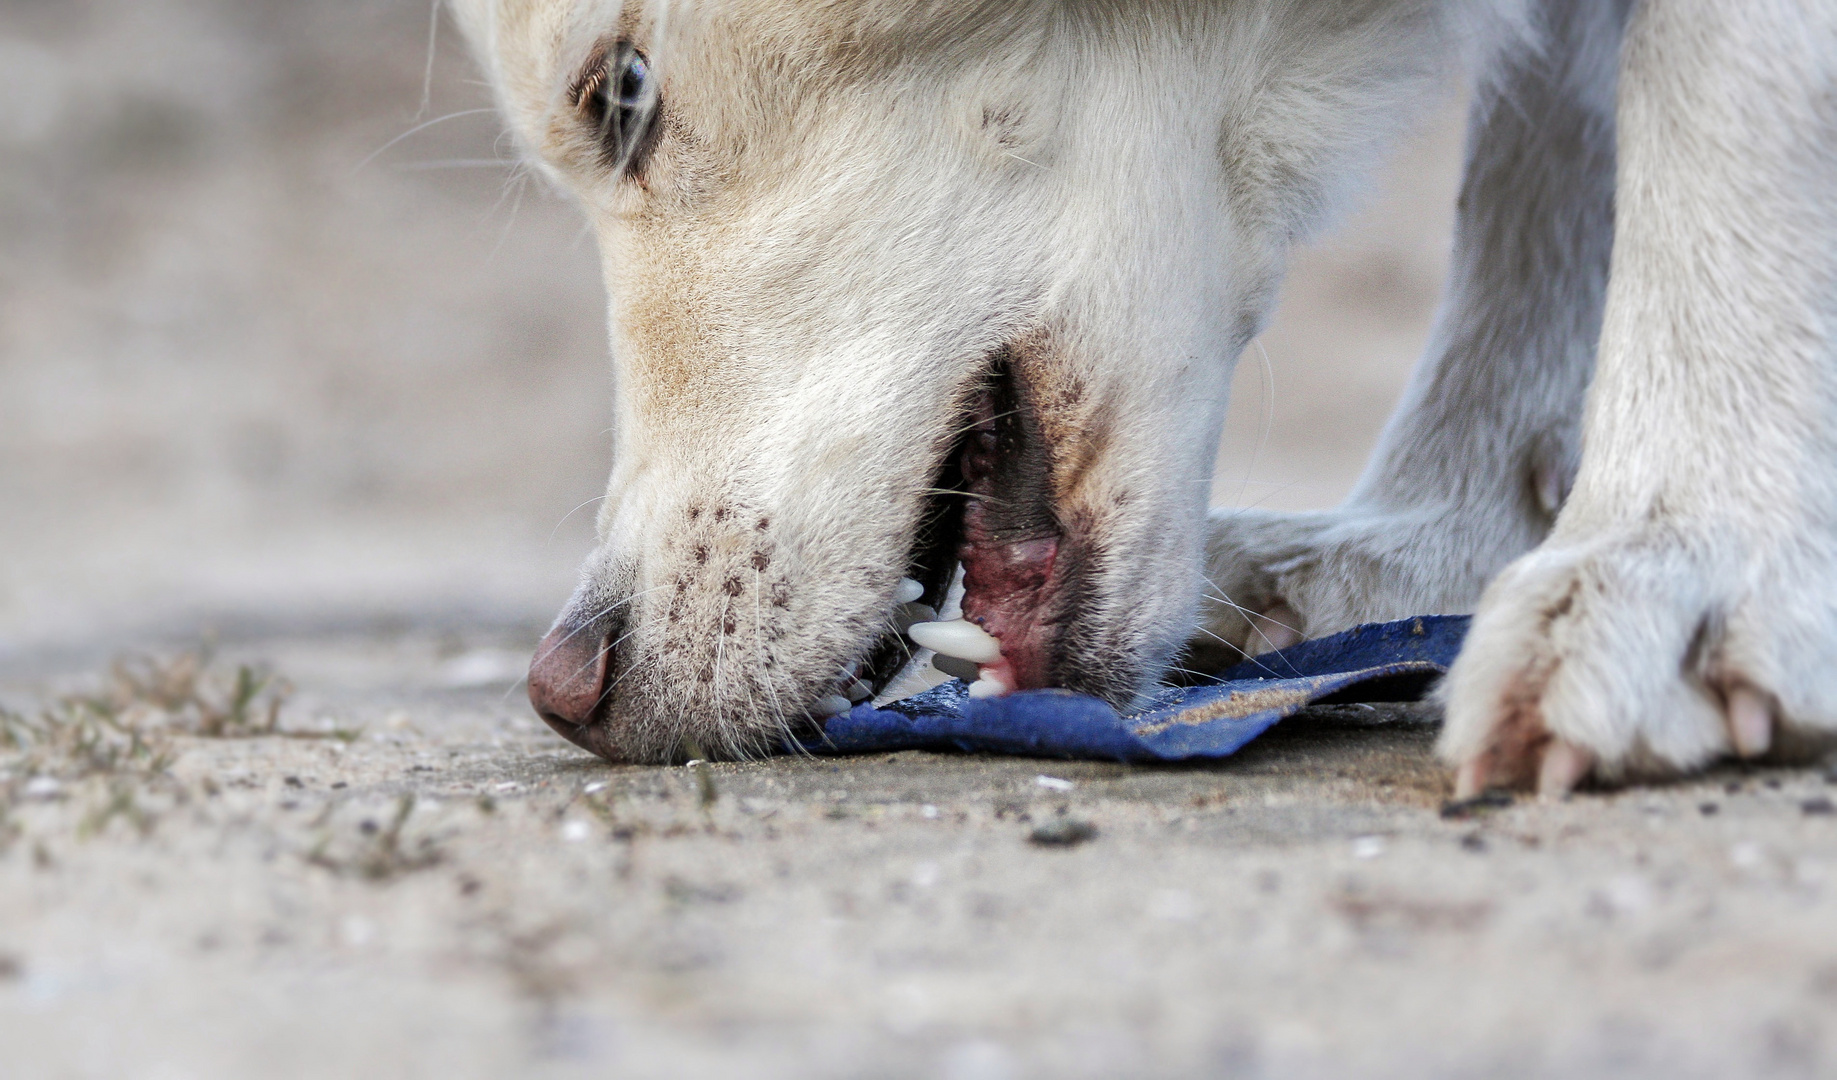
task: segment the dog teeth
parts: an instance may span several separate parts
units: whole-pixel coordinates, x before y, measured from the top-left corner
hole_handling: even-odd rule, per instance
[[[871,688],[865,683],[858,679],[850,679],[840,690],[841,695],[846,697],[850,702],[859,702],[872,696]]]
[[[917,695],[949,681],[950,677],[930,665],[926,660],[931,654],[921,651],[916,658],[905,666],[874,700],[877,706],[883,705]]]
[[[825,718],[849,711],[853,707],[848,698],[835,694],[828,694],[820,697],[808,707],[808,711],[811,716],[818,718]]]
[[[939,653],[982,664],[993,663],[1001,658],[999,641],[975,624],[961,619],[947,622],[916,622],[905,631],[915,643]]]
[[[901,578],[894,597],[896,604],[909,604],[917,601],[924,595],[925,587],[919,582],[910,578]]]
[[[976,698],[995,697],[1009,692],[1011,688],[987,666],[980,669],[978,678],[969,685],[968,692],[970,697]]]

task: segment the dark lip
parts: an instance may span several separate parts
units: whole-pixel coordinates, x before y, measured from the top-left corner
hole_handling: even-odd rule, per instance
[[[925,590],[918,602],[941,611],[958,567],[957,550],[963,530],[963,516],[968,497],[962,490],[961,455],[969,434],[970,404],[966,402],[958,408],[953,441],[942,449],[906,561],[905,576],[919,582]],[[915,656],[915,647],[902,633],[891,629],[873,646],[862,665],[861,677],[877,696]]]
[[[1056,671],[1066,532],[1054,505],[1053,454],[1033,393],[1020,369],[1024,359],[1011,349],[997,355],[974,403],[974,422],[961,457],[965,486],[973,500],[964,512],[959,558],[965,570],[964,617],[1000,640],[1003,657],[994,667],[996,676],[1011,689],[1034,689],[1062,685]]]
[[[914,540],[906,574],[926,586],[923,602],[939,610],[958,567],[965,571],[964,616],[1003,640],[1005,658],[999,666],[1013,690],[1093,683],[1068,665],[1066,623],[1082,606],[1086,552],[1059,517],[1053,495],[1053,450],[1026,382],[1022,350],[1003,348],[992,353],[978,376],[963,391],[951,444],[942,453],[921,525]],[[902,635],[891,633],[874,649],[871,686],[879,693],[911,656],[914,648]]]

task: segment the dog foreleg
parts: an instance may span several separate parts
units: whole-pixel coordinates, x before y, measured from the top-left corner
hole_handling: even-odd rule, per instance
[[[1837,730],[1837,192],[1837,11],[1825,0],[1669,0],[1642,4],[1629,23],[1619,90],[1620,167],[1615,245],[1596,378],[1588,396],[1581,463],[1574,492],[1544,546],[1511,566],[1487,591],[1466,648],[1447,680],[1443,754],[1458,767],[1462,794],[1499,782],[1561,792],[1588,774],[1607,778],[1692,768],[1726,752],[1751,756]]]
[[[1426,613],[1471,611],[1493,575],[1544,538],[1568,490],[1578,456],[1579,420],[1599,329],[1612,235],[1614,167],[1614,79],[1625,5],[1617,0],[1554,0],[1544,6],[1544,39],[1506,51],[1480,86],[1472,109],[1450,288],[1429,347],[1358,485],[1344,504],[1330,511],[1292,515],[1232,508],[1214,511],[1207,556],[1209,587],[1195,663],[1215,663],[1370,621]]]

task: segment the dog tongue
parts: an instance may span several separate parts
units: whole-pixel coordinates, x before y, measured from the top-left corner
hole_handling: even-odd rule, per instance
[[[1017,399],[1012,378],[999,378],[982,392],[973,412],[974,424],[959,462],[970,497],[964,511],[962,541],[957,554],[965,570],[963,616],[1000,640],[1001,658],[984,667],[984,675],[1009,690],[1051,686],[1052,592],[1061,533],[1051,508],[1047,446],[1032,425],[1028,410]]]

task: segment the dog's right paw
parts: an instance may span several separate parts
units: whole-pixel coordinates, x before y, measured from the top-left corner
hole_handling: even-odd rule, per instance
[[[1541,539],[1543,525],[1511,514],[1463,513],[1440,507],[1404,512],[1351,506],[1322,511],[1286,514],[1252,509],[1219,509],[1212,513],[1206,556],[1207,577],[1199,630],[1188,651],[1187,666],[1200,671],[1218,670],[1252,656],[1367,623],[1427,614],[1459,614],[1473,611],[1490,577]]]
[[[1471,796],[1490,786],[1536,788],[1545,795],[1561,795],[1586,777],[1615,781],[1681,774],[1728,753],[1749,759],[1772,752],[1791,757],[1827,750],[1837,721],[1837,546],[1811,527],[1780,540],[1687,522],[1664,520],[1614,532],[1567,537],[1514,564],[1489,588],[1458,660],[1439,692],[1447,708],[1439,752],[1457,771],[1457,797]]]

